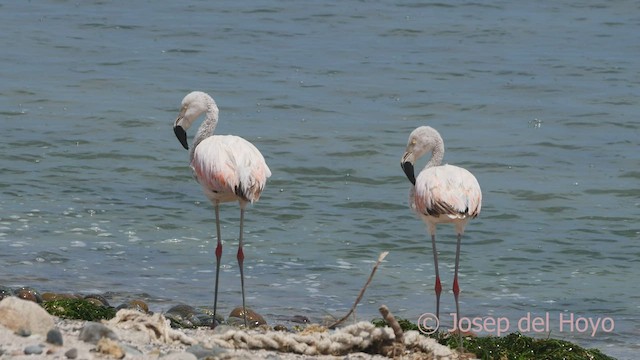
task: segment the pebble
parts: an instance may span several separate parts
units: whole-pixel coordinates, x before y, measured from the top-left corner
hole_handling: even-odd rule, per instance
[[[41,303],[43,302],[42,297],[38,291],[30,287],[23,287],[14,291],[14,295],[22,299],[35,302],[37,303]]]
[[[212,318],[213,324],[214,325],[208,325],[213,329],[214,329],[224,323],[224,319],[222,316],[218,315],[217,314],[215,318]]]
[[[145,302],[141,300],[132,300],[128,302],[132,307],[141,311],[144,313],[149,313],[149,308],[146,302]]]
[[[306,324],[310,323],[310,319],[308,317],[301,315],[295,315],[291,318],[291,322],[298,323]]]
[[[249,328],[256,327],[262,325],[266,325],[267,323],[261,315],[249,308],[246,308],[246,315]],[[237,307],[232,310],[229,316],[228,322],[239,325],[244,325],[244,312],[242,307]],[[243,323],[238,324],[236,320],[231,318],[241,319]]]
[[[76,359],[78,356],[78,352],[77,348],[73,348],[69,350],[63,354],[69,359]]]
[[[43,348],[39,345],[29,345],[31,346],[27,346],[24,350],[24,354],[29,355],[36,354],[40,354],[43,352]]]
[[[94,322],[87,322],[85,326],[81,330],[78,338],[82,341],[94,344],[97,344],[100,339],[104,337],[114,340],[118,340],[117,335],[110,329],[106,326],[102,324]]]
[[[16,331],[15,332],[16,335],[23,337],[27,337],[31,336],[32,332],[28,329],[24,328],[21,328]]]
[[[9,288],[4,286],[0,286],[0,300],[4,299],[4,298],[9,296],[13,296],[13,291]]]
[[[147,304],[144,301],[140,300],[131,300],[130,302],[124,303],[116,307],[117,310],[124,309],[130,309],[139,311],[143,313],[149,313],[149,309]]]
[[[281,324],[278,324],[273,327],[273,330],[277,331],[288,332],[288,330],[286,326]]]
[[[109,307],[110,306],[107,300],[104,296],[97,294],[89,294],[84,297],[84,299],[96,305],[101,306]]]
[[[57,329],[52,329],[47,333],[46,342],[55,345],[62,346],[63,344],[63,337],[61,332]]]
[[[189,305],[180,304],[172,307],[164,313],[165,317],[170,320],[172,327],[183,328],[194,328],[202,326],[211,326],[212,316]]]

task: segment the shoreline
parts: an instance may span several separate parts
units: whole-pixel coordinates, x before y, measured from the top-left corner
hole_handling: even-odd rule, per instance
[[[81,313],[70,313],[68,308],[61,313],[55,313],[69,300],[51,300],[38,304],[38,295],[31,301],[10,295],[0,301],[0,358],[85,359],[101,358],[162,359],[285,359],[386,359],[390,357],[413,359],[470,359],[483,356],[467,353],[460,357],[454,349],[458,346],[437,337],[428,337],[415,330],[418,326],[400,318],[401,327],[394,319],[356,323],[332,330],[317,324],[301,323],[290,330],[280,324],[270,327],[263,325],[247,330],[228,325],[234,323],[231,317],[212,330],[208,325],[187,323],[187,327],[176,328],[177,324],[165,313],[150,313],[143,301],[133,300],[138,306],[117,310],[112,307],[102,306],[99,295],[88,295],[83,299],[74,299],[70,301],[86,304],[93,309],[108,309],[110,313],[89,312],[78,306]],[[538,340],[517,334],[510,334],[504,337],[476,337],[471,333],[465,340],[465,346],[496,347],[502,354],[511,352],[510,344],[500,342],[516,335],[514,342],[520,343],[529,342],[529,354],[540,347],[535,341],[547,342],[562,347],[575,348],[574,355],[578,352],[596,359],[615,359],[601,353],[598,349],[585,349],[566,341],[550,339]],[[89,342],[86,337],[93,332],[99,334]],[[184,318],[195,319],[192,313]],[[584,357],[571,357],[568,359],[580,359]]]
[[[271,359],[295,360],[302,359],[354,359],[371,360],[388,359],[387,355],[400,349],[394,333],[390,328],[380,328],[368,322],[361,322],[330,331],[319,325],[308,325],[301,332],[277,331],[264,326],[245,330],[226,325],[218,325],[214,330],[207,327],[180,329],[172,328],[168,319],[162,313],[148,314],[134,309],[121,309],[109,320],[94,321],[65,319],[51,315],[37,303],[9,295],[0,302],[0,358],[24,359],[91,359],[95,358],[160,359]],[[414,359],[457,359],[456,352],[415,332],[405,333],[404,343],[409,344],[402,355]]]

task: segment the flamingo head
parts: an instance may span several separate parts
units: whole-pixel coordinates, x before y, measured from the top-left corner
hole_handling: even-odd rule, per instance
[[[410,134],[406,149],[401,160],[401,166],[405,174],[411,183],[415,185],[416,180],[415,175],[414,165],[417,160],[418,159],[427,153],[432,152],[435,156],[431,160],[427,166],[432,166],[439,165],[444,151],[444,147],[442,139],[439,133],[431,127],[427,126],[422,126],[417,128]]]
[[[186,130],[188,130],[196,119],[203,113],[215,109],[217,112],[217,108],[212,98],[204,92],[194,91],[185,96],[183,100],[182,100],[180,113],[174,123],[174,133],[184,148],[189,150],[187,139],[187,135]]]

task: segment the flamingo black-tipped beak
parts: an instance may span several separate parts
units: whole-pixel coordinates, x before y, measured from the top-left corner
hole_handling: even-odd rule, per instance
[[[189,149],[187,139],[187,134],[185,130],[180,126],[174,126],[174,132],[176,136],[184,148],[188,150]]]
[[[408,161],[403,161],[402,163],[401,161],[401,166],[405,174],[409,180],[414,186],[416,182],[414,170],[414,167],[412,163]]]

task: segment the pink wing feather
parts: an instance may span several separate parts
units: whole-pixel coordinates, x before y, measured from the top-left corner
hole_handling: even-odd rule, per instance
[[[444,165],[424,169],[418,176],[416,180],[414,201],[416,211],[425,215],[433,216],[437,217],[443,215],[453,218],[464,218],[469,217],[474,218],[480,213],[482,196],[479,185],[476,178],[467,170],[456,166],[448,165]]]
[[[255,146],[241,137],[230,135],[214,135],[202,141],[195,150],[191,166],[199,183],[212,193],[213,197],[222,202],[234,200],[238,197],[246,201],[253,202],[258,200],[267,180],[271,173],[262,155]]]

